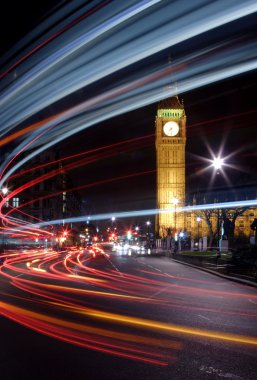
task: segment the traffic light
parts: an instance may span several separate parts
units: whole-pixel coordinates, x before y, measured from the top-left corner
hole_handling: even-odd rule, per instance
[[[127,233],[127,238],[130,239],[132,238],[132,234],[131,230],[128,230]]]

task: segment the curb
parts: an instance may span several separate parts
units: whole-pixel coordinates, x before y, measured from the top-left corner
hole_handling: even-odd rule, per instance
[[[178,260],[168,257],[168,259],[172,260],[172,261],[192,267],[199,270],[204,271],[222,278],[228,279],[228,280],[240,283],[251,286],[257,288],[257,283],[235,277],[223,275],[223,274],[213,271],[213,270],[201,267]]]

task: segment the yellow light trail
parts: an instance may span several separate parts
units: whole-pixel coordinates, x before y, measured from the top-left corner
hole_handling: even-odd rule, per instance
[[[32,311],[3,302],[0,302],[0,308],[2,308],[13,312],[19,315],[23,315],[29,318],[33,318],[34,320],[38,320],[43,321],[56,326],[62,326],[62,327],[86,333],[108,337],[125,341],[152,345],[175,349],[181,349],[182,345],[180,342],[167,340],[163,339],[153,338],[120,332],[115,331],[110,329],[106,329],[95,327],[85,324],[78,323],[67,321],[62,319],[39,313]]]
[[[166,323],[134,317],[111,313],[101,311],[87,308],[81,308],[60,303],[51,303],[61,307],[67,311],[74,312],[99,319],[130,325],[136,327],[141,327],[145,329],[152,329],[167,333],[173,333],[187,335],[204,338],[208,338],[216,340],[252,345],[253,346],[257,346],[257,337],[242,336],[223,332],[219,332],[197,329],[185,326],[183,326]],[[89,327],[87,326],[62,320],[24,309],[0,301],[0,306],[4,309],[11,310],[16,313],[25,315],[34,318],[59,325],[72,328],[77,330],[86,331]]]
[[[148,298],[137,296],[128,295],[106,292],[91,290],[74,288],[66,287],[58,285],[40,284],[40,287],[44,287],[52,289],[54,289],[62,291],[69,291],[77,293],[94,294],[94,295],[105,296],[120,298],[130,299],[137,300],[147,300]],[[58,303],[58,306],[66,307],[66,305],[59,303]],[[99,279],[94,279],[93,277],[93,281],[102,281]],[[89,277],[89,278],[92,282],[92,278]],[[53,303],[56,304],[57,304],[57,303]]]
[[[231,334],[223,332],[217,332],[213,331],[203,330],[182,326],[160,322],[133,317],[110,313],[94,310],[86,310],[88,311],[81,312],[91,316],[105,320],[115,321],[119,323],[126,324],[159,330],[168,333],[180,333],[186,335],[191,335],[199,337],[214,339],[236,343],[248,344],[252,345],[257,346],[257,337],[255,338],[250,337]]]

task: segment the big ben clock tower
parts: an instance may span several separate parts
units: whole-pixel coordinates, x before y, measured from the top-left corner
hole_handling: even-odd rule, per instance
[[[163,236],[167,235],[167,228],[178,231],[184,228],[184,213],[175,211],[177,207],[181,207],[185,205],[185,156],[186,134],[186,118],[184,106],[176,95],[170,98],[159,102],[155,125],[156,129],[156,148],[157,170],[157,208],[161,211],[156,217],[156,232]],[[175,212],[166,212],[164,211],[172,208]]]

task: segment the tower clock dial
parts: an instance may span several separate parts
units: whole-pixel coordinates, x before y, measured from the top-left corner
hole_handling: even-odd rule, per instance
[[[173,121],[168,121],[170,122],[166,122],[163,127],[163,131],[166,136],[172,137],[177,135],[179,131],[179,126],[177,122]]]

